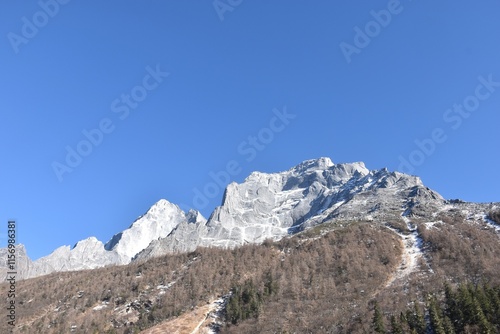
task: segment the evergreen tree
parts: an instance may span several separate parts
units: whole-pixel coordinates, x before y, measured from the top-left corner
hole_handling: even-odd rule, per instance
[[[268,271],[266,274],[264,286],[264,296],[270,296],[276,294],[278,291],[278,283],[274,277],[271,271]]]
[[[391,324],[391,333],[394,334],[404,334],[401,324],[394,315],[392,315],[390,320]]]
[[[441,309],[438,307],[436,299],[432,296],[429,301],[429,305],[428,306],[430,319],[432,328],[435,334],[446,334],[445,328],[444,327],[441,313]]]
[[[466,325],[474,323],[474,314],[473,299],[469,289],[467,285],[461,284],[458,289],[456,297],[458,305],[457,313],[455,314],[455,318],[457,318],[457,322],[458,328],[456,328],[459,333],[464,330]]]
[[[409,326],[413,333],[413,331],[414,331],[419,334],[425,334],[426,332],[426,325],[423,313],[421,311],[416,302],[414,302],[414,305],[413,312],[409,310],[407,311],[406,318]]]
[[[409,322],[407,318],[407,313],[401,312],[400,311],[399,322],[399,323],[402,329],[403,333],[408,333],[412,330],[411,329],[409,325]]]
[[[376,301],[374,309],[373,325],[375,333],[386,333],[383,319],[383,316],[380,310],[378,303]]]
[[[474,295],[475,298],[479,304],[483,312],[486,317],[491,314],[493,313],[493,305],[487,295],[486,289],[486,285],[483,284],[481,287],[476,287]]]
[[[460,321],[459,320],[461,317],[461,311],[459,307],[458,308],[457,298],[455,292],[453,291],[451,286],[446,282],[444,288],[445,286],[445,315],[450,321],[454,327],[454,330]]]
[[[446,334],[456,334],[455,329],[452,322],[449,317],[445,315],[443,319],[443,326]]]
[[[491,310],[489,314],[487,315],[490,322],[491,323],[495,325],[500,325],[500,290],[496,290],[493,288],[485,285],[484,288],[484,293],[489,302],[491,306]]]
[[[262,296],[257,290],[252,280],[246,280],[243,287],[239,286],[232,288],[233,293],[228,302],[226,309],[226,317],[231,323],[236,324],[241,321],[254,317],[258,317],[258,316],[262,302]]]
[[[233,293],[229,299],[229,300],[226,307],[226,316],[229,321],[234,324],[236,324],[242,317],[241,304],[240,295],[238,290],[240,289],[236,288],[234,290],[233,288]]]
[[[486,334],[488,334],[493,333],[492,328],[492,327],[486,318],[480,305],[478,301],[474,297],[473,302],[473,316],[472,321],[473,324],[477,324],[481,330],[481,333]]]

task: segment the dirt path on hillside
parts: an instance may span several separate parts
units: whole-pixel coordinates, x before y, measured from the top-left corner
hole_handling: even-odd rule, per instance
[[[165,321],[153,327],[143,331],[139,334],[162,334],[166,333],[173,334],[211,334],[215,333],[211,327],[215,324],[219,322],[219,313],[224,306],[225,302],[224,296],[213,301],[209,304],[196,308],[193,310],[185,313],[173,319]]]
[[[33,323],[46,315],[50,312],[54,310],[56,306],[56,303],[52,303],[46,307],[37,311],[36,313],[24,319],[21,318],[17,325],[16,326],[16,330],[22,331],[20,330],[24,327],[30,328],[33,324]]]

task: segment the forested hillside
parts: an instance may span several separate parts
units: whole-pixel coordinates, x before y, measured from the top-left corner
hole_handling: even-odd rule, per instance
[[[14,333],[111,333],[136,333],[159,324],[168,327],[168,322],[201,308],[225,295],[223,309],[213,316],[212,328],[222,333],[362,333],[375,331],[393,333],[424,333],[430,327],[437,333],[498,333],[500,272],[500,239],[494,225],[485,221],[469,219],[457,211],[455,216],[439,217],[439,223],[430,224],[417,218],[380,223],[374,222],[326,223],[277,242],[267,241],[260,245],[247,245],[231,250],[215,248],[199,248],[194,252],[164,256],[141,263],[86,271],[52,274],[18,283],[18,325]],[[5,295],[7,286],[2,284],[0,294]],[[1,332],[8,329],[3,322]]]

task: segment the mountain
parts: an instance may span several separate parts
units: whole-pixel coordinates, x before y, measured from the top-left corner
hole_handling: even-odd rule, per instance
[[[16,245],[16,260],[18,277],[30,277],[29,272],[32,268],[33,264],[27,253],[25,246],[21,244]],[[1,277],[6,277],[8,271],[13,271],[8,269],[7,259],[8,253],[8,248],[0,248],[0,273]]]
[[[25,276],[18,275],[23,278],[35,277],[55,272],[69,271],[87,269],[92,269],[114,264],[118,264],[118,255],[113,252],[107,252],[104,248],[103,243],[94,237],[90,237],[76,243],[74,247],[66,246],[62,246],[58,248],[49,255],[32,262],[26,272]]]
[[[177,227],[180,223],[193,221],[193,216],[199,214],[196,212],[191,212],[187,214],[175,205],[163,199],[153,205],[144,215],[140,217],[126,230],[115,235],[104,247],[105,250],[117,253],[119,257],[119,263],[124,264],[129,263],[136,254],[145,248],[154,240],[165,237],[171,233],[173,229]],[[204,220],[200,215],[202,221]]]
[[[389,220],[402,214],[430,216],[439,210],[444,209],[447,202],[437,193],[424,186],[420,178],[396,172],[390,172],[386,169],[370,171],[361,163],[334,164],[328,157],[305,161],[287,171],[269,174],[254,171],[242,184],[230,183],[226,189],[221,206],[215,209],[207,223],[189,224],[181,224],[165,238],[155,241],[137,255],[137,259],[145,259],[176,251],[191,251],[200,246],[233,247],[249,243],[260,243],[268,238],[276,240],[333,219],[342,220]]]
[[[40,276],[53,272],[80,270],[128,263],[139,260],[144,260],[170,253],[192,251],[201,246],[209,246],[229,248],[247,244],[261,243],[267,239],[277,240],[327,222],[370,221],[386,222],[404,217],[417,217],[432,222],[439,213],[460,210],[476,216],[485,216],[492,205],[445,200],[436,192],[426,187],[418,177],[396,172],[391,172],[386,169],[368,170],[362,162],[334,164],[328,157],[305,161],[286,171],[275,173],[252,172],[241,184],[230,182],[225,191],[221,206],[217,207],[207,220],[197,211],[184,212],[178,206],[163,199],[154,204],[147,212],[132,223],[130,227],[115,235],[105,244],[93,237],[78,242],[74,247],[62,246],[49,255],[32,262],[27,256],[19,265],[20,276],[24,278]],[[0,262],[0,269],[5,266]]]
[[[23,261],[18,262],[18,278],[30,278],[45,275],[53,272],[57,272],[92,269],[114,265],[120,265],[130,263],[134,255],[144,249],[153,241],[167,236],[178,225],[184,223],[197,223],[206,221],[198,211],[192,210],[186,213],[176,205],[162,199],[153,205],[146,213],[135,220],[129,228],[115,235],[105,244],[93,237],[77,242],[73,247],[66,245],[58,248],[50,254],[35,261],[30,261],[23,246],[18,254]],[[6,263],[0,262],[0,270],[6,271]],[[0,255],[7,250],[0,249]]]
[[[362,333],[380,332],[403,333],[500,333],[500,203],[470,203],[459,200],[447,200],[424,185],[418,177],[384,169],[368,170],[363,163],[334,164],[328,157],[303,162],[288,170],[276,173],[253,172],[242,183],[231,183],[226,188],[221,205],[214,210],[208,220],[195,210],[185,211],[165,200],[160,200],[123,231],[115,235],[105,244],[93,237],[80,241],[72,247],[63,245],[49,255],[36,261],[30,260],[23,245],[17,245],[18,277],[31,278],[16,282],[16,310],[18,314],[15,329],[5,322],[0,323],[0,333],[178,333]],[[6,249],[0,249],[0,270],[6,274]],[[0,294],[7,297],[11,284],[0,284]]]

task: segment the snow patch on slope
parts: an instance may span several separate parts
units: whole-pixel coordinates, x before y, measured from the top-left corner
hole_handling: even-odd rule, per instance
[[[486,223],[486,224],[494,229],[496,233],[500,233],[500,224],[497,223],[490,219],[489,219],[487,215],[483,215],[483,219]]]
[[[402,217],[406,224],[410,234],[406,235],[391,227],[386,225],[386,227],[398,235],[401,239],[404,246],[401,263],[398,268],[395,274],[390,277],[386,285],[387,288],[392,285],[395,281],[402,281],[412,273],[417,271],[419,259],[425,260],[423,248],[423,241],[419,235],[416,226],[412,224],[407,216],[403,214]],[[428,270],[432,273],[432,268]]]

